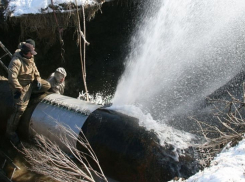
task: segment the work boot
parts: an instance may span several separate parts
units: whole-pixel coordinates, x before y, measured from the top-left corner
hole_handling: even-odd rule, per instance
[[[17,133],[14,132],[14,133],[10,135],[10,139],[9,137],[11,143],[17,147],[20,142],[20,140],[17,134]]]
[[[19,108],[16,108],[14,112],[10,117],[7,122],[7,127],[6,132],[7,134],[11,134],[16,131],[19,123],[20,119],[24,112],[24,108],[23,110],[21,107],[17,107]]]
[[[23,145],[18,136],[17,133],[13,132],[15,133],[11,134],[11,135],[9,139],[10,139],[10,143],[12,143],[18,150],[22,150],[23,149]]]

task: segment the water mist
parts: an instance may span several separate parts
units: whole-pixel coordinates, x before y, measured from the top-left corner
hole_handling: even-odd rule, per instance
[[[119,82],[113,101],[114,108],[125,110],[132,112],[132,107],[136,106],[145,114],[152,116],[157,122],[162,124],[173,116],[187,113],[192,110],[195,104],[225,84],[238,73],[242,70],[245,48],[245,17],[245,0],[239,0],[232,1],[228,0],[208,0],[204,1],[196,0],[163,0],[161,1],[153,1],[151,7],[148,3],[141,15],[141,19],[136,32],[131,39],[131,51],[126,60],[126,69]],[[130,109],[121,108],[127,105]]]

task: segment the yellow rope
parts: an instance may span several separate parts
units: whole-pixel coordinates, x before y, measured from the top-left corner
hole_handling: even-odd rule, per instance
[[[85,23],[85,17],[84,8],[82,5],[83,15],[84,31],[84,33],[81,31],[80,20],[78,9],[78,7],[77,0],[75,0],[76,4],[77,15],[78,25],[79,44],[80,52],[80,56],[82,71],[83,79],[85,90],[86,96],[86,100],[89,101],[87,85],[86,80],[86,64],[85,66],[86,62],[85,60],[86,44],[90,45],[89,44],[86,40],[85,35],[86,26]],[[84,55],[82,55],[82,49],[81,40],[82,42],[81,38],[83,38],[84,42],[84,52],[83,50]]]

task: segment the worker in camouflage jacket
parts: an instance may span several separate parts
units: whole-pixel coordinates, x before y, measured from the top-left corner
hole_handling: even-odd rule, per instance
[[[13,113],[10,117],[7,123],[7,127],[6,134],[9,139],[15,144],[19,143],[19,139],[16,133],[17,128],[19,123],[19,121],[27,106],[32,92],[37,93],[41,93],[46,91],[50,89],[50,84],[46,81],[41,78],[37,68],[34,61],[34,55],[38,54],[36,53],[32,44],[27,43],[23,43],[21,47],[20,51],[16,51],[9,65],[8,81],[13,94],[15,107]]]

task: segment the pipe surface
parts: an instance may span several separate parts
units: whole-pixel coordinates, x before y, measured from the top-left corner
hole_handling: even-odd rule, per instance
[[[59,129],[56,127],[60,124],[70,128],[71,128],[78,136],[80,132],[83,125],[90,114],[101,106],[84,101],[57,94],[50,94],[42,99],[36,107],[31,116],[30,122],[30,126],[31,126],[29,131],[30,135],[34,135],[33,131],[34,131],[50,139],[54,142],[58,144],[63,150],[67,149],[60,143],[58,135],[59,135]]]
[[[27,108],[21,119],[18,129],[19,136],[28,138],[32,135],[31,128],[40,134],[45,136],[53,142],[58,140],[50,133],[57,133],[56,122],[65,124],[72,128],[78,134],[81,128],[97,156],[105,175],[121,182],[142,182],[157,181],[161,182],[170,180],[176,176],[187,178],[199,170],[199,166],[194,156],[193,149],[191,148],[185,150],[176,161],[176,149],[170,145],[161,146],[158,138],[154,131],[148,131],[143,127],[139,125],[138,119],[106,108],[86,102],[65,96],[54,94],[47,93],[40,95],[32,95]],[[7,120],[10,115],[13,108],[13,102],[11,94],[9,90],[7,81],[0,80],[0,100],[1,130],[5,129]],[[77,144],[77,148],[83,150],[83,148]],[[59,145],[63,148],[66,146]],[[78,129],[74,127],[77,125]]]

